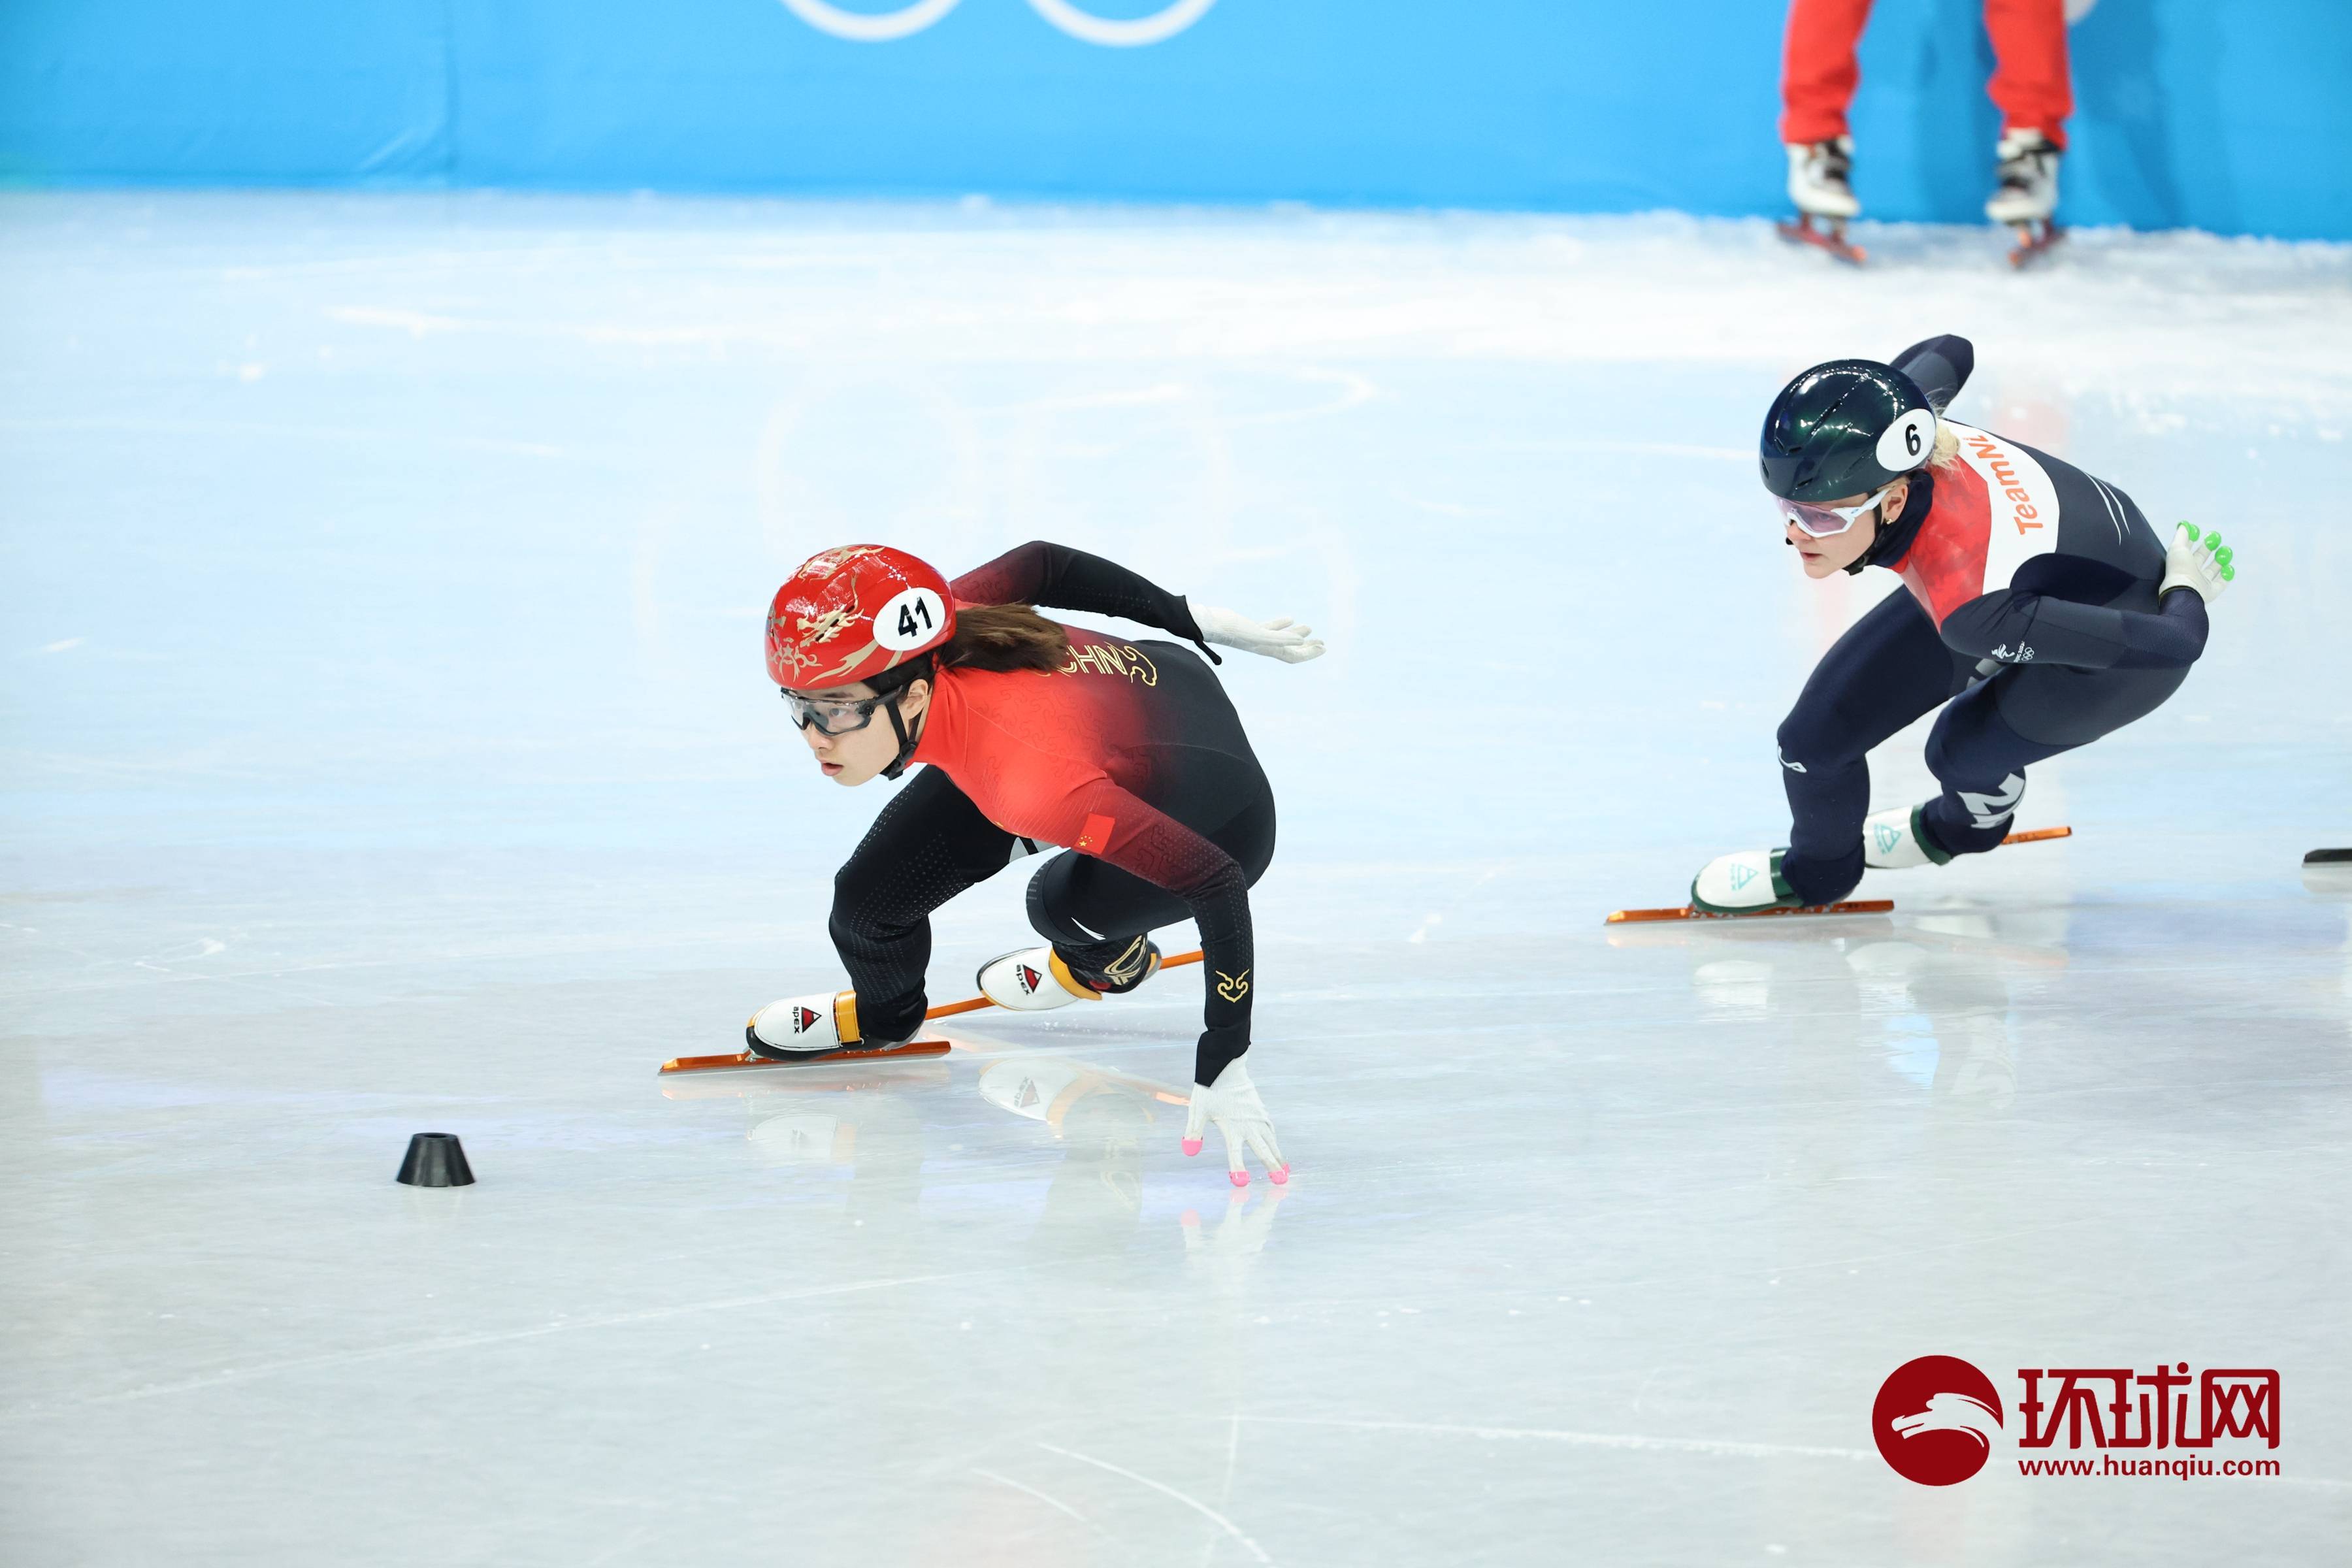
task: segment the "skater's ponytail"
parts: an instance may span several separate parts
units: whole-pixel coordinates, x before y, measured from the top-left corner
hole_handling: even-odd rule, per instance
[[[939,668],[999,672],[1026,670],[1049,673],[1060,668],[1070,658],[1067,630],[1026,604],[959,606],[952,637],[934,654]]]
[[[1959,440],[1948,423],[1938,419],[1936,436],[1927,466],[1933,468],[1948,468],[1956,463],[1959,457]]]

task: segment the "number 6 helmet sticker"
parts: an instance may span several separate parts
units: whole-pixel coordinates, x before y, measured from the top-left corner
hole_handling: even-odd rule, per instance
[[[1153,15],[1126,19],[1103,18],[1082,8],[1072,0],[1028,0],[1033,9],[1053,26],[1076,39],[1103,47],[1137,47],[1159,43],[1192,26],[1215,4],[1215,0],[1176,0]],[[917,0],[892,11],[868,12],[847,9],[828,0],[782,0],[782,4],[807,25],[834,37],[856,42],[878,43],[896,41],[929,28],[955,8],[961,0]]]
[[[1874,452],[1881,468],[1895,473],[1907,472],[1925,463],[1932,454],[1937,430],[1937,416],[1928,408],[1914,408],[1902,415],[1879,436]]]

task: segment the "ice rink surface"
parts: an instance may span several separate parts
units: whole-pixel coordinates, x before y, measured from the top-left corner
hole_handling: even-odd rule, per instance
[[[12,1564],[2339,1563],[2352,1531],[2352,881],[2301,873],[2305,849],[2352,843],[2352,250],[2083,232],[2035,276],[2011,276],[1989,233],[1882,229],[1859,275],[1741,223],[550,199],[16,195],[0,201],[0,1555]],[[881,539],[960,570],[1033,536],[1105,552],[1206,602],[1311,620],[1333,644],[1319,664],[1226,663],[1281,800],[1283,847],[1255,897],[1262,984],[1253,1065],[1297,1175],[1240,1194],[1178,1149],[1199,972],[1045,1017],[978,1016],[940,1061],[663,1081],[664,1058],[734,1048],[754,1006],[839,981],[824,931],[832,873],[884,798],[816,775],[760,668],[761,614],[785,570],[821,545]],[[1752,468],[1762,408],[1796,368],[1943,331],[1973,337],[1980,368],[1954,413],[2067,457],[2172,519],[2221,527],[2243,568],[2188,686],[2147,721],[2033,773],[2019,821],[2075,837],[1864,882],[1892,917],[1608,930],[1612,908],[1678,902],[1704,859],[1786,835],[1772,731],[1818,652],[1894,578],[1805,582]],[[2023,1479],[2010,1423],[1985,1474],[1944,1489],[1900,1479],[1872,1447],[1871,1401],[1898,1363],[1937,1352],[1983,1367],[2277,1368],[2278,1479]],[[1017,868],[942,914],[933,996],[1024,937]],[[459,1133],[479,1184],[416,1192],[391,1179],[414,1131]],[[1874,805],[1926,794],[1916,729],[1877,755]]]

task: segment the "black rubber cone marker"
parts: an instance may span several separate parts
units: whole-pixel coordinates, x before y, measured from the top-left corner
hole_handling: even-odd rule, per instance
[[[442,1132],[422,1132],[413,1135],[396,1179],[400,1184],[427,1187],[448,1187],[473,1184],[474,1178],[457,1136]]]

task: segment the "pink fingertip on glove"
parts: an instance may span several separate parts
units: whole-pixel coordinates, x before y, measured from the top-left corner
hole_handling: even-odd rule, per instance
[[[1203,1140],[1199,1138],[1186,1137],[1181,1141],[1183,1152],[1188,1156],[1195,1156],[1200,1152],[1203,1145]]]
[[[1246,1171],[1229,1171],[1229,1177],[1233,1185],[1237,1188],[1243,1188],[1250,1185],[1250,1178]]]
[[[1269,1172],[1269,1179],[1276,1185],[1286,1185],[1289,1178],[1289,1167],[1286,1165]]]

